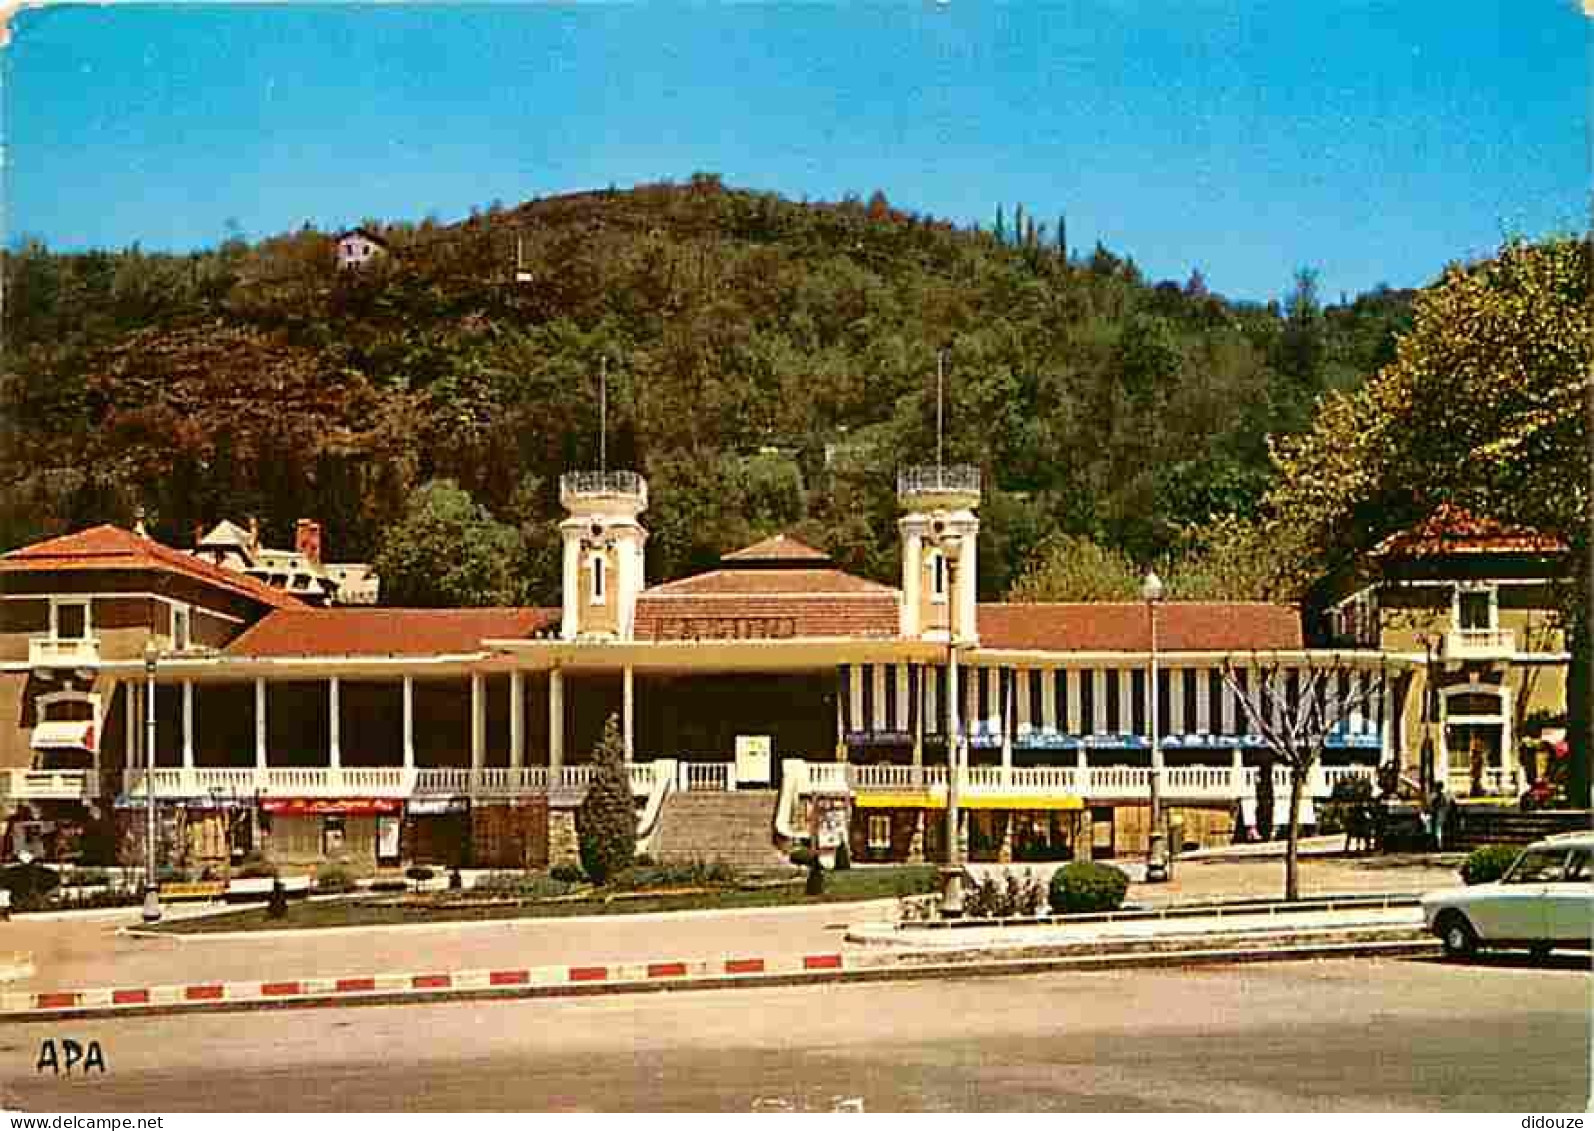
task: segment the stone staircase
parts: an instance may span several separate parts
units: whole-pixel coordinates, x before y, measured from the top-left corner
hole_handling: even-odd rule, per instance
[[[774,817],[779,794],[772,790],[724,792],[673,792],[665,798],[659,819],[659,827],[651,855],[661,863],[724,862],[742,871],[758,871],[789,866],[785,855],[774,846]]]
[[[1591,830],[1590,813],[1585,810],[1543,810],[1523,812],[1513,807],[1478,806],[1462,805],[1460,812],[1455,847],[1469,849],[1485,844],[1525,844],[1558,833]]]

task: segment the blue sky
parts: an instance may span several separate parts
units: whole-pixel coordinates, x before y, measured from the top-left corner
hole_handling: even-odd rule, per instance
[[[730,184],[816,200],[883,190],[895,206],[989,227],[1000,202],[1050,222],[1066,211],[1071,246],[1087,250],[1099,239],[1155,277],[1183,279],[1198,266],[1214,291],[1261,300],[1284,293],[1297,266],[1316,266],[1324,296],[1429,282],[1448,261],[1488,254],[1504,237],[1580,229],[1589,202],[1589,24],[1572,1],[1282,0],[1106,0],[1010,5],[964,1],[859,3],[631,3],[332,6],[200,5],[57,6],[18,14],[4,58],[5,238],[40,237],[56,250],[128,246],[178,251],[218,244],[234,222],[250,240],[309,223],[329,230],[367,218],[451,221],[488,202],[717,172]]]

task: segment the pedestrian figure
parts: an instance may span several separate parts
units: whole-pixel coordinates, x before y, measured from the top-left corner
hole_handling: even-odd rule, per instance
[[[1429,806],[1429,824],[1437,851],[1444,851],[1453,815],[1454,803],[1445,789],[1443,781],[1435,783]]]

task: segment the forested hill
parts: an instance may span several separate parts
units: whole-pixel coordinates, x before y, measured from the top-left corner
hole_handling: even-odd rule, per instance
[[[893,210],[883,197],[818,205],[730,189],[702,174],[687,183],[572,195],[486,210],[457,225],[367,222],[392,248],[376,267],[338,271],[329,234],[309,230],[189,256],[15,248],[5,258],[1,548],[93,522],[130,523],[141,505],[158,537],[187,546],[197,525],[258,515],[272,544],[288,544],[296,517],[320,517],[334,559],[373,557],[425,482],[451,478],[510,533],[493,543],[517,589],[491,597],[546,602],[558,592],[551,541],[560,472],[597,465],[599,358],[609,357],[609,466],[641,469],[651,482],[649,577],[675,576],[779,528],[827,548],[847,567],[886,580],[896,577],[895,468],[935,460],[935,353],[947,343],[946,457],[985,468],[981,589],[998,596],[1043,536],[1083,534],[1145,562],[1174,546],[1179,526],[1254,508],[1270,479],[1266,436],[1306,429],[1321,391],[1358,384],[1392,356],[1394,334],[1409,325],[1411,294],[1382,290],[1339,305],[1321,306],[1309,271],[1281,282],[1282,308],[1230,303],[1200,278],[1154,283],[1109,249],[1066,249],[1061,220],[1011,207],[975,232]]]

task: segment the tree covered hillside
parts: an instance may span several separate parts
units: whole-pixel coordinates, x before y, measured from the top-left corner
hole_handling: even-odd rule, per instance
[[[28,243],[5,256],[1,547],[99,521],[129,524],[142,506],[157,537],[187,546],[197,525],[258,515],[270,543],[288,543],[297,516],[321,518],[333,558],[413,560],[416,546],[391,544],[420,524],[476,541],[489,563],[458,593],[397,586],[384,599],[551,602],[557,595],[557,478],[565,470],[597,466],[599,359],[609,357],[609,466],[640,469],[651,481],[649,577],[677,576],[778,528],[829,549],[844,566],[887,581],[896,577],[895,468],[935,460],[935,353],[947,353],[946,459],[983,466],[982,595],[1003,594],[1042,540],[1081,536],[1142,562],[1179,548],[1184,528],[1219,513],[1252,514],[1272,482],[1267,436],[1305,431],[1325,390],[1354,388],[1394,355],[1394,336],[1410,324],[1410,294],[1381,291],[1325,308],[1309,270],[1280,284],[1290,297],[1276,308],[1232,303],[1210,292],[1196,270],[1186,282],[1147,282],[1130,261],[1099,246],[1087,255],[1065,247],[1062,216],[1046,224],[1016,208],[980,232],[894,211],[883,197],[817,205],[729,189],[703,174],[688,183],[566,196],[486,210],[457,225],[367,222],[392,252],[370,268],[337,270],[330,234],[309,230],[175,258],[131,250],[65,255]]]

